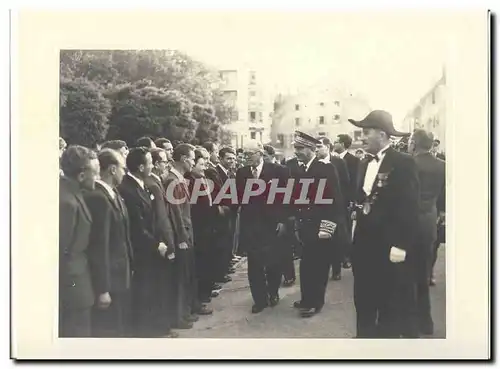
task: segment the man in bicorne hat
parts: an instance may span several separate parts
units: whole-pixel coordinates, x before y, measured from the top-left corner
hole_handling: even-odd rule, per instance
[[[301,300],[294,303],[294,307],[299,309],[301,317],[310,317],[320,312],[325,302],[325,293],[329,275],[331,248],[343,244],[346,238],[346,224],[344,202],[337,173],[333,165],[323,163],[316,156],[316,150],[320,141],[302,132],[296,131],[294,144],[295,154],[300,164],[299,171],[295,179],[294,203],[293,207],[297,222],[297,235],[303,246],[300,265],[300,276]],[[298,182],[305,179],[313,181],[305,192],[307,201],[303,202],[301,194],[304,185]],[[329,203],[320,202],[317,198],[334,200]],[[321,180],[325,183],[324,190],[321,197]]]
[[[414,241],[418,223],[419,183],[416,163],[411,156],[394,150],[391,146],[390,136],[405,136],[409,134],[396,131],[390,114],[377,109],[360,121],[349,119],[352,124],[363,129],[363,134],[367,144],[367,153],[360,165],[356,194],[357,222],[354,234],[352,256],[352,261],[354,280],[354,298],[357,320],[357,338],[406,338],[419,337],[412,322],[411,315],[414,304],[414,280],[411,266]]]

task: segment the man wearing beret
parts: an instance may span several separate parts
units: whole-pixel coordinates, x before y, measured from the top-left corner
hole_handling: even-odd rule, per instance
[[[409,134],[395,131],[391,115],[384,111],[378,110],[372,112],[361,121],[349,119],[352,124],[363,129],[363,134],[367,144],[367,153],[360,165],[356,194],[357,222],[354,234],[352,257],[352,263],[354,279],[354,298],[357,320],[357,338],[415,338],[419,335],[410,317],[415,303],[414,299],[415,287],[411,264],[413,257],[413,247],[418,225],[419,183],[417,168],[415,161],[411,156],[394,150],[391,146],[390,136],[404,136]]]
[[[345,241],[346,231],[344,202],[338,177],[334,166],[320,161],[316,156],[316,149],[320,141],[300,131],[296,131],[294,145],[296,157],[301,164],[300,168],[301,174],[295,178],[296,182],[303,181],[296,184],[296,189],[293,194],[294,202],[293,206],[297,221],[297,235],[302,244],[302,255],[300,265],[300,276],[301,300],[294,303],[294,307],[300,310],[300,317],[310,317],[320,312],[324,304],[326,288],[328,281],[330,262],[331,248],[340,245]],[[308,190],[304,190],[306,180],[312,182],[309,186]],[[305,201],[301,201],[304,193],[307,195]],[[321,183],[325,183],[323,189],[321,197]],[[330,202],[318,201],[319,197]]]

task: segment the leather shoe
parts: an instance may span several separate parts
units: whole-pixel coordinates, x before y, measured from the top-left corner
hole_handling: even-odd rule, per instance
[[[182,320],[174,326],[174,328],[179,329],[189,329],[193,328],[193,324],[192,322],[188,322],[184,320]]]
[[[222,289],[222,286],[219,284],[214,284],[212,288],[212,290],[218,290]]]
[[[289,287],[294,285],[296,280],[294,279],[290,279],[292,280],[286,280],[283,282],[283,286],[285,287]]]
[[[208,306],[204,304],[195,312],[199,315],[211,315],[213,313],[213,309],[212,309]]]
[[[301,307],[300,312],[300,316],[304,318],[312,317],[313,316],[321,311],[321,309],[315,308],[309,308],[311,309],[304,308],[302,309]]]
[[[252,306],[252,310],[251,310],[253,314],[256,314],[261,312],[267,307],[267,303],[266,305],[259,305],[255,304]]]
[[[228,270],[228,274],[234,274],[236,271],[236,269],[234,268],[229,268]]]
[[[341,274],[335,274],[333,275],[332,276],[332,280],[337,281],[338,281],[342,279]]]
[[[185,320],[188,322],[197,322],[199,319],[199,317],[195,315],[190,315],[186,317],[185,316]]]
[[[278,295],[274,296],[271,296],[269,300],[270,301],[269,304],[271,307],[275,307],[279,303],[280,299]]]
[[[214,298],[218,297],[220,293],[217,291],[212,291],[211,296],[213,298]]]
[[[167,333],[164,337],[165,338],[177,338],[179,337],[179,333],[171,331]]]
[[[301,301],[295,301],[293,304],[293,306],[294,308],[299,309],[301,308]]]

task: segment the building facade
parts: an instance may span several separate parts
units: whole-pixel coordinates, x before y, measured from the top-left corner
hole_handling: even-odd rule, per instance
[[[445,133],[446,129],[446,111],[447,99],[446,76],[445,70],[443,69],[442,77],[434,84],[430,90],[426,92],[418,102],[405,117],[402,126],[410,132],[417,128],[421,128],[431,132],[440,140],[440,151],[446,151],[446,137]]]
[[[362,131],[348,122],[348,118],[359,119],[364,118],[370,111],[370,106],[364,98],[339,89],[326,89],[315,91],[310,89],[306,91],[300,91],[295,94],[279,95],[275,98],[271,132],[271,141],[274,146],[290,156],[293,151],[293,138],[295,130],[299,130],[316,137],[321,136],[329,137],[333,142],[337,135],[342,133],[349,134],[355,142],[361,138]]]
[[[251,139],[256,139],[262,143],[266,143],[270,142],[271,134],[271,122],[272,100],[262,84],[256,71],[248,69],[219,70],[223,83],[221,87],[224,93],[225,99],[234,109],[231,123],[226,127],[232,133],[232,145],[236,148],[242,147],[245,141]]]

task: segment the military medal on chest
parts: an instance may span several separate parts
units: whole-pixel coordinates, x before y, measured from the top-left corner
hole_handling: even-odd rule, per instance
[[[365,202],[363,205],[363,206],[362,210],[364,215],[368,215],[370,213],[371,209],[371,204],[369,202]]]

